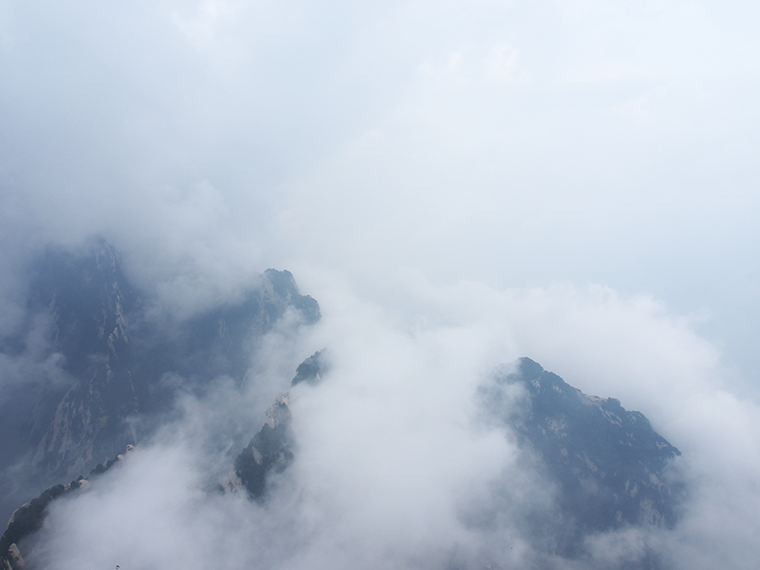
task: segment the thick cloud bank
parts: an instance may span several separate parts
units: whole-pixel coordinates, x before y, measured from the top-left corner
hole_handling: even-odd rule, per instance
[[[428,304],[413,315],[393,316],[359,299],[333,279],[329,285],[334,294],[323,301],[324,322],[295,342],[275,333],[270,344],[271,366],[261,365],[249,380],[277,385],[285,355],[319,346],[330,347],[330,370],[319,385],[300,384],[289,393],[297,448],[294,464],[274,481],[268,501],[260,505],[240,495],[222,495],[213,490],[236,452],[221,444],[258,395],[255,389],[221,384],[207,399],[186,398],[182,420],[165,427],[155,441],[140,447],[77,498],[56,503],[30,563],[55,568],[105,567],[144,568],[191,565],[266,568],[484,568],[614,568],[655,556],[666,569],[746,568],[758,554],[756,543],[760,497],[754,482],[760,473],[758,449],[760,410],[721,389],[715,354],[690,328],[647,299],[622,299],[609,290],[568,290],[496,291],[474,284],[424,291]],[[590,537],[585,556],[569,559],[554,553],[525,521],[526,512],[559,517],[552,488],[543,481],[511,438],[479,412],[474,392],[496,366],[522,353],[548,355],[546,364],[588,393],[618,397],[625,407],[644,411],[657,430],[684,452],[674,466],[687,485],[680,522],[671,530],[633,527]]]

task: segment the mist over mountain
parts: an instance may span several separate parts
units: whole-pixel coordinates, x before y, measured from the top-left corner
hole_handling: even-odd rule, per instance
[[[312,324],[320,319],[319,307],[314,299],[299,294],[291,273],[269,270],[235,302],[225,303],[178,321],[152,308],[150,299],[137,291],[124,274],[119,254],[101,238],[96,238],[80,251],[49,249],[32,266],[26,319],[16,335],[3,339],[5,366],[17,364],[19,377],[0,401],[0,419],[3,434],[0,458],[4,494],[3,509],[8,509],[19,496],[19,485],[25,491],[78,477],[129,446],[150,436],[172,411],[178,391],[204,392],[215,377],[228,377],[240,383],[250,367],[254,344],[291,313],[298,322]]]
[[[202,407],[217,377],[230,378],[232,391],[241,390],[252,362],[253,346],[290,315],[301,327],[315,324],[321,317],[316,300],[300,294],[290,273],[271,270],[236,303],[222,305],[170,325],[151,316],[149,301],[135,291],[124,274],[118,253],[102,239],[95,239],[82,251],[48,250],[35,267],[29,291],[28,323],[43,318],[48,324],[49,354],[59,354],[58,365],[69,381],[65,386],[45,385],[33,407],[36,423],[21,439],[29,442],[27,473],[39,484],[55,480],[60,482],[14,512],[2,541],[4,565],[11,570],[46,566],[68,567],[74,561],[56,548],[54,534],[66,530],[55,523],[55,508],[86,500],[119,461],[131,461],[134,447],[156,445],[156,435],[183,420],[176,404],[182,393],[193,394]],[[488,499],[465,500],[457,506],[456,520],[469,534],[482,535],[500,531],[508,518],[511,538],[495,549],[485,543],[444,549],[442,559],[421,565],[430,568],[508,567],[518,544],[522,565],[546,567],[597,563],[588,542],[595,535],[638,529],[645,534],[674,528],[678,524],[679,492],[683,483],[670,467],[680,452],[652,429],[643,414],[625,411],[617,400],[587,396],[531,360],[523,357],[513,365],[500,367],[470,396],[477,404],[470,418],[514,447],[517,469],[530,483],[514,479],[509,471],[488,478]],[[262,510],[263,518],[255,527],[241,532],[262,532],[262,525],[276,528],[283,513],[265,513],[284,507],[282,498],[300,496],[304,491],[296,474],[307,444],[298,433],[299,410],[291,411],[289,393],[282,393],[268,409],[262,426],[233,460],[229,448],[210,451],[211,456],[226,455],[228,476],[214,485],[218,470],[202,474],[209,499],[218,493],[255,501],[246,508]],[[296,400],[331,383],[331,351],[319,350],[296,366],[289,386]],[[646,541],[643,547],[609,567],[661,569],[663,554]],[[28,352],[31,324],[6,342],[19,358]],[[130,453],[95,467],[95,459],[126,447]],[[6,467],[23,456],[5,456],[5,477],[11,483],[18,472]],[[5,400],[4,421],[8,422],[16,403]],[[286,333],[298,335],[297,326]]]
[[[760,3],[709,0],[528,0],[347,2],[343,0],[134,0],[118,3],[3,0],[0,4],[0,517],[24,505],[2,545],[15,544],[29,568],[302,568],[607,570],[617,568],[699,570],[755,568],[760,557],[760,353],[759,118],[757,103]]]

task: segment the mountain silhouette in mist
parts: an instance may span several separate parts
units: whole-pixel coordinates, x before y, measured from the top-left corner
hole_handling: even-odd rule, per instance
[[[202,392],[208,381],[222,374],[241,381],[250,363],[251,341],[268,332],[289,311],[296,311],[302,324],[313,324],[321,317],[317,301],[300,293],[290,272],[269,270],[236,303],[222,304],[169,325],[149,318],[147,300],[126,278],[118,253],[103,240],[94,240],[83,253],[49,249],[36,267],[29,291],[27,324],[17,336],[3,340],[2,348],[9,357],[27,355],[33,337],[42,329],[50,345],[41,357],[57,354],[62,380],[18,402],[6,399],[1,407],[4,436],[22,439],[4,444],[3,468],[27,454],[30,473],[51,487],[16,511],[1,541],[0,559],[6,570],[19,570],[24,541],[43,525],[48,503],[62,496],[75,497],[87,483],[78,474],[89,471],[91,479],[106,470],[115,460],[96,468],[98,458],[111,457],[156,429],[165,413],[171,412],[176,384],[164,382],[168,374],[181,379],[183,388]],[[552,500],[552,509],[529,508],[518,514],[527,534],[539,549],[571,558],[583,557],[585,538],[596,533],[633,526],[668,528],[676,523],[680,487],[669,468],[680,452],[658,434],[641,413],[625,410],[617,399],[588,396],[528,358],[499,369],[478,389],[477,398],[484,421],[502,431],[520,449],[520,460],[535,475],[536,483]],[[297,457],[288,394],[282,394],[268,410],[262,426],[230,466],[230,477],[220,486],[224,492],[242,492],[261,504],[266,502],[276,476],[286,471]],[[467,524],[474,528],[485,528],[497,521],[500,510],[515,510],[509,499],[512,482],[507,477],[495,482],[490,506],[470,513]],[[320,350],[296,367],[292,387],[303,383],[315,390],[330,379],[326,353]],[[648,557],[631,564],[636,569],[658,568],[657,560]],[[66,485],[51,485],[75,477]],[[29,413],[34,422],[22,420]]]
[[[525,526],[531,528],[531,536],[538,537],[553,550],[563,555],[577,556],[583,553],[585,539],[596,533],[636,526],[665,529],[674,527],[678,519],[677,512],[682,486],[671,465],[681,452],[656,432],[642,413],[625,410],[617,399],[590,396],[569,385],[559,376],[545,370],[530,358],[521,358],[515,363],[499,370],[479,389],[479,401],[488,416],[508,430],[509,437],[518,443],[522,461],[531,464],[536,475],[551,495],[558,508],[547,515],[538,511],[526,513]],[[632,568],[659,568],[656,560],[646,557]]]
[[[528,358],[520,358],[514,372],[498,374],[490,389],[491,394],[501,386],[518,383],[527,391],[526,408],[519,411],[519,418],[511,410],[501,411],[494,396],[490,400],[492,412],[511,425],[523,446],[536,452],[540,458],[542,469],[559,485],[561,504],[590,530],[601,530],[625,524],[645,523],[661,526],[672,526],[676,520],[674,509],[674,491],[667,482],[667,470],[671,461],[681,453],[652,429],[650,422],[639,412],[625,410],[617,399],[588,396]]]
[[[0,346],[9,358],[42,360],[54,357],[57,382],[36,382],[37,368],[31,367],[23,386],[0,402],[0,467],[4,472],[12,465],[26,461],[25,477],[39,488],[87,473],[100,462],[150,434],[171,410],[178,383],[166,378],[181,379],[181,389],[202,392],[211,379],[224,375],[240,381],[250,365],[250,348],[255,340],[268,332],[289,311],[296,311],[305,325],[316,322],[321,316],[316,300],[300,294],[291,273],[269,269],[235,302],[222,304],[171,324],[148,315],[150,304],[125,275],[119,254],[104,240],[96,238],[80,252],[49,248],[33,266],[24,326],[15,336],[1,340]],[[5,495],[10,495],[15,483],[4,478],[0,486]],[[42,353],[31,356],[33,343],[39,344],[42,336],[46,345]]]

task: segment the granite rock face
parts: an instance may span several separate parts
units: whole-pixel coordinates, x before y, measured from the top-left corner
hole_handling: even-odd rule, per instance
[[[110,440],[120,436],[130,438],[124,431],[124,419],[140,411],[140,389],[133,377],[134,353],[130,339],[130,319],[141,307],[141,301],[125,277],[116,251],[103,240],[96,240],[85,255],[76,255],[65,252],[48,251],[37,267],[29,298],[30,313],[47,315],[51,324],[51,351],[63,355],[62,367],[73,383],[63,395],[48,394],[35,419],[32,438],[35,447],[32,464],[52,476],[71,476],[88,468],[95,458],[106,452]]]

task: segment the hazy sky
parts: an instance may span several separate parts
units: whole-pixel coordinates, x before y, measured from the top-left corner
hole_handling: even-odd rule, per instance
[[[749,2],[559,0],[555,1],[230,1],[132,0],[121,3],[0,0],[0,260],[1,332],[12,330],[24,292],[20,271],[29,255],[49,241],[73,245],[98,232],[122,251],[132,278],[181,310],[191,310],[228,296],[267,267],[292,270],[303,292],[319,299],[325,322],[302,346],[305,355],[328,344],[348,358],[337,367],[334,389],[360,410],[398,410],[400,433],[414,432],[417,418],[402,402],[425,397],[439,380],[446,389],[430,405],[431,430],[417,433],[424,442],[492,366],[526,354],[588,393],[618,397],[626,408],[642,410],[662,433],[693,458],[689,472],[698,491],[680,535],[667,539],[683,547],[683,561],[740,568],[759,554],[750,548],[757,523],[760,426],[759,275],[760,153],[760,7]],[[469,431],[453,430],[452,449],[487,475],[511,464],[505,443],[467,439]],[[429,463],[404,482],[385,519],[396,525],[409,495],[444,457],[434,448]],[[166,474],[153,479],[164,490],[186,466],[181,447],[164,441]],[[300,402],[303,426],[325,427],[318,407],[305,396]],[[398,371],[359,379],[360,371],[390,354]],[[435,504],[468,473],[454,473],[419,504]],[[454,523],[418,540],[465,539]],[[315,540],[316,550],[302,554],[327,560],[339,545]],[[372,518],[346,500],[345,525]],[[181,482],[181,505],[198,489],[190,476]],[[168,506],[166,524],[179,524],[185,506]],[[332,494],[329,488],[316,486],[310,508]],[[203,503],[209,518],[220,517],[219,505]],[[135,513],[134,530],[151,513]],[[189,544],[178,537],[177,553]]]
[[[758,110],[760,9],[748,2],[643,1],[351,2],[133,1],[120,4],[0,1],[0,184],[5,254],[48,239],[73,241],[97,231],[138,258],[147,280],[166,270],[167,258],[217,273],[255,271],[270,265],[298,270],[307,265],[338,272],[380,303],[395,303],[387,288],[401,273],[416,272],[440,286],[473,279],[498,288],[601,284],[627,295],[651,295],[677,314],[688,315],[744,376],[753,377],[760,364],[755,348],[760,312],[757,253]],[[310,293],[308,273],[296,275]]]

